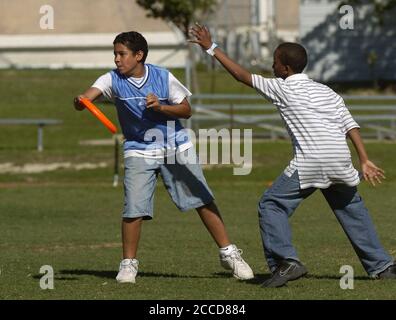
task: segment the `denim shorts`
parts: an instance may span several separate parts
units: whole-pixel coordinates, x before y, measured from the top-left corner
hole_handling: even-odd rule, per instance
[[[169,161],[169,158],[153,159],[132,156],[124,159],[125,170],[124,183],[124,194],[125,198],[123,216],[125,218],[131,218],[142,217],[145,219],[153,219],[153,205],[154,193],[158,176],[161,175],[165,187],[174,203],[180,211],[185,211],[203,206],[210,203],[214,200],[213,194],[208,186],[194,149],[192,148],[181,153],[182,155],[188,153],[189,161]]]

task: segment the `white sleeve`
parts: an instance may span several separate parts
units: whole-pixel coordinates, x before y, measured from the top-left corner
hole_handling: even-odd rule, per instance
[[[192,94],[173,74],[169,72],[169,96],[168,101],[171,103],[176,104],[180,104],[183,100],[183,99],[192,95]]]
[[[112,91],[112,79],[110,71],[97,79],[92,86],[100,90],[105,98],[109,100],[113,101],[114,99]]]
[[[281,79],[277,78],[265,78],[256,74],[252,74],[252,80],[253,88],[255,88],[257,92],[266,98],[267,100],[276,105],[279,105],[282,100],[283,96],[281,85]]]
[[[344,101],[343,99],[339,97],[339,103],[337,106],[337,111],[341,121],[342,129],[343,133],[345,133],[345,134],[349,131],[354,128],[360,128],[360,127],[356,121],[355,121],[350,112],[345,105]]]

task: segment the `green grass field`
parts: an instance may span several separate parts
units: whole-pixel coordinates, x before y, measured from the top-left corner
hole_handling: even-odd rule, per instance
[[[253,170],[249,176],[233,176],[231,167],[213,167],[205,170],[205,175],[214,192],[232,241],[244,250],[244,258],[250,263],[256,274],[256,279],[243,283],[231,277],[219,265],[217,248],[195,212],[180,213],[171,202],[161,182],[159,181],[155,198],[155,219],[144,223],[138,258],[141,262],[136,285],[118,285],[115,279],[121,255],[120,216],[123,203],[122,186],[112,187],[113,150],[111,146],[83,146],[78,143],[82,140],[111,138],[108,132],[87,112],[75,112],[71,104],[72,98],[88,86],[103,72],[99,70],[26,71],[2,70],[0,74],[0,118],[54,118],[63,120],[63,125],[44,128],[44,152],[35,151],[37,128],[33,126],[1,126],[0,145],[0,169],[10,165],[20,169],[29,164],[49,165],[53,163],[90,164],[104,163],[102,168],[79,170],[67,167],[41,173],[0,173],[0,299],[236,299],[396,299],[396,281],[376,281],[367,277],[348,241],[320,193],[316,193],[300,206],[291,220],[295,245],[309,272],[308,277],[278,289],[262,289],[259,284],[268,277],[260,240],[256,207],[261,194],[285,167],[292,156],[289,142],[259,142],[253,144]],[[396,257],[396,239],[393,232],[396,221],[396,171],[394,163],[396,156],[395,143],[368,143],[367,148],[373,161],[386,170],[387,181],[376,188],[361,183],[360,191],[370,210],[383,245]],[[339,285],[340,276],[339,270],[342,265],[352,265],[355,272],[354,290],[342,290]],[[51,265],[54,270],[54,290],[41,290],[39,268],[44,265]],[[222,73],[216,83],[223,83],[229,92],[248,93]],[[114,110],[107,104],[100,104],[107,115],[116,122]]]

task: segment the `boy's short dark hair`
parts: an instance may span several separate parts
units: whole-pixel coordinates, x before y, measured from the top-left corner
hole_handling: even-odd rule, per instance
[[[134,53],[138,53],[136,52],[141,51],[143,52],[143,57],[141,62],[144,63],[148,54],[148,45],[146,40],[140,33],[133,31],[129,31],[131,32],[125,32],[118,34],[113,42],[113,46],[117,43],[123,44],[124,45],[128,48]]]
[[[283,65],[289,65],[294,72],[299,73],[303,71],[307,64],[308,59],[307,58],[307,53],[304,47],[298,43],[286,42],[279,45],[276,50],[280,51],[279,52],[279,56],[280,60]]]

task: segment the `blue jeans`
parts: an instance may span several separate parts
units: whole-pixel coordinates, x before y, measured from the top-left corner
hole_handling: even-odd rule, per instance
[[[301,202],[315,192],[316,188],[301,189],[297,169],[290,178],[283,173],[264,194],[260,200],[258,209],[260,230],[265,254],[271,272],[277,267],[280,260],[289,259],[299,260],[296,251],[291,242],[291,229],[288,220]],[[358,193],[356,187],[351,187],[341,184],[335,184],[326,189],[321,189],[322,193],[336,216],[366,271],[370,276],[374,276],[393,264],[393,259],[383,248],[378,238],[368,211],[362,199]]]

